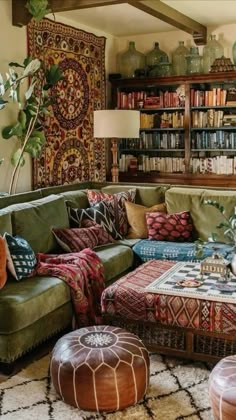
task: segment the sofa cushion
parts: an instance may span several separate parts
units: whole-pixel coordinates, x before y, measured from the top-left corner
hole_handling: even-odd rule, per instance
[[[143,205],[147,207],[150,207],[158,203],[164,202],[165,198],[165,193],[169,186],[170,185],[153,185],[147,184],[139,185],[134,183],[133,185],[121,184],[115,184],[113,183],[101,188],[103,192],[111,194],[117,193],[121,191],[126,191],[130,189],[136,189],[135,203]]]
[[[190,211],[194,226],[198,237],[205,241],[207,241],[213,231],[219,234],[218,240],[226,243],[226,239],[223,234],[222,230],[216,229],[216,225],[222,221],[222,216],[213,206],[205,205],[203,201],[209,200],[213,200],[217,201],[225,207],[226,215],[227,217],[234,213],[234,208],[236,205],[236,192],[231,190],[220,190],[201,188],[197,188],[193,189],[189,188],[174,187],[167,190],[165,198],[168,213],[171,213],[183,211]]]
[[[169,214],[162,212],[149,212],[145,214],[147,223],[148,239],[152,240],[165,241],[188,242],[192,241],[193,237],[193,225],[191,217],[190,212],[184,212]]]
[[[77,191],[66,191],[59,194],[66,198],[64,199],[70,203],[68,204],[72,207],[79,208],[85,208],[89,207],[89,203],[86,192],[79,190],[75,190]]]
[[[25,239],[18,236],[13,237],[13,236],[5,232],[4,239],[6,244],[7,254],[7,267],[9,271],[13,276],[17,280],[21,280],[22,278],[31,276],[37,263],[37,259],[33,250],[29,244]]]
[[[37,276],[29,278],[25,278],[18,282],[8,280],[0,294],[0,334],[9,334],[21,330],[47,315],[66,303],[70,301],[70,289],[68,285],[61,280],[57,278],[49,276]]]
[[[126,201],[125,205],[129,226],[128,233],[126,237],[129,239],[143,239],[148,237],[147,224],[145,214],[148,212],[166,212],[166,207],[165,203],[157,204],[151,207],[147,207],[137,204]]]
[[[111,218],[114,223],[116,230],[120,233],[122,237],[126,236],[128,229],[128,224],[126,212],[125,207],[125,201],[134,202],[136,193],[136,189],[130,189],[126,191],[122,191],[114,194],[110,194],[102,192],[99,192],[91,190],[87,190],[87,194],[90,205],[93,206],[100,202],[105,202],[110,212]]]
[[[71,227],[81,227],[84,220],[88,219],[95,222],[100,225],[105,229],[107,233],[111,235],[114,239],[121,238],[121,235],[117,231],[113,222],[111,219],[110,214],[108,208],[104,202],[101,202],[96,205],[90,208],[84,209],[77,209],[68,207],[68,211],[70,223]]]
[[[2,236],[0,236],[0,289],[5,285],[7,278],[6,266],[7,262],[7,251],[5,242]]]
[[[69,220],[65,202],[62,196],[53,195],[27,203],[14,204],[0,211],[0,216],[2,211],[5,212],[7,211],[11,213],[12,217],[12,224],[13,236],[17,235],[22,237],[28,241],[35,253],[40,252],[46,253],[55,251],[58,247],[57,243],[51,231],[51,227],[65,228],[69,228]]]
[[[196,248],[194,243],[189,242],[175,243],[177,242],[156,241],[142,240],[133,246],[133,251],[139,262],[144,262],[153,259],[158,259],[180,261],[196,261],[207,257],[212,255],[214,251],[216,246],[219,253],[225,257],[231,259],[230,254],[231,256],[232,247],[226,244],[218,243],[208,243],[206,247],[205,246],[203,250],[203,254],[201,258],[197,258],[195,254]]]
[[[0,235],[2,235],[6,232],[9,232],[7,233],[12,234],[12,228],[11,217],[11,213],[7,212],[8,211],[4,212],[4,210],[0,210]]]
[[[98,228],[94,227],[86,228],[59,229],[53,228],[52,231],[59,245],[67,252],[78,252],[86,248],[93,248],[98,245],[98,238],[99,228],[104,229],[98,225]]]
[[[105,281],[107,284],[110,280],[115,278],[123,273],[132,267],[133,263],[133,253],[131,248],[124,245],[114,244],[104,246],[95,248],[96,252],[101,259],[104,266],[105,276]]]

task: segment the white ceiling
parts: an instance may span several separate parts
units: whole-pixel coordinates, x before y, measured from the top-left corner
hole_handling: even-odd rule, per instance
[[[72,20],[119,37],[133,35],[176,30],[176,28],[145,13],[127,4],[121,4],[123,5],[106,6],[72,11],[68,12],[60,13],[60,15]],[[182,13],[206,26],[210,26],[217,27],[225,24],[236,23],[236,0],[162,0],[163,2]]]

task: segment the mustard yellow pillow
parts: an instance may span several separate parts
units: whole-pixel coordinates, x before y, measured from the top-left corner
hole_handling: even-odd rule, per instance
[[[130,226],[128,230],[127,238],[132,239],[136,239],[138,238],[143,239],[148,238],[148,233],[146,220],[145,213],[150,212],[166,212],[166,204],[162,203],[154,205],[151,207],[147,207],[130,202],[126,201],[125,204],[128,222]]]

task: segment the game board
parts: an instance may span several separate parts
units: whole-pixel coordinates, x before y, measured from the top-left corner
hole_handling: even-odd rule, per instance
[[[236,277],[231,277],[227,284],[220,282],[221,278],[220,274],[214,273],[205,274],[203,277],[202,285],[198,287],[184,287],[177,284],[180,280],[191,279],[201,280],[200,267],[200,263],[182,262],[177,263],[145,288],[146,291],[154,293],[169,295],[192,297],[206,300],[206,299],[223,302],[236,303]],[[229,286],[227,291],[226,292],[227,286]]]

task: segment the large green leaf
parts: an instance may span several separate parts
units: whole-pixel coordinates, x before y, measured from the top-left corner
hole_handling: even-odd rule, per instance
[[[26,115],[24,111],[22,110],[20,110],[18,114],[18,121],[22,128],[23,129],[25,129],[26,125]]]
[[[24,68],[24,65],[22,65],[16,62],[10,62],[9,65],[9,67],[17,67]]]
[[[23,151],[19,148],[11,157],[11,162],[13,166],[16,166],[20,160],[20,166],[24,166],[25,162],[25,160],[23,156],[21,158],[21,151]]]
[[[26,101],[32,96],[36,82],[35,80],[33,83],[31,83],[28,89],[25,94],[25,97]]]
[[[46,140],[44,133],[40,131],[36,130],[34,130],[31,135],[30,139],[35,139],[35,143],[36,142],[42,145],[45,144]]]
[[[44,85],[44,89],[47,90],[55,84],[60,80],[62,80],[64,77],[58,65],[53,65],[48,69],[46,71],[45,76],[46,80],[46,84]]]
[[[41,20],[45,15],[51,12],[51,11],[48,7],[48,0],[28,0],[26,6],[25,6],[28,10],[30,14],[34,17],[37,22]]]
[[[8,139],[14,136],[20,137],[22,134],[22,128],[20,124],[18,122],[17,124],[4,127],[2,130],[2,136],[4,139]]]

